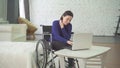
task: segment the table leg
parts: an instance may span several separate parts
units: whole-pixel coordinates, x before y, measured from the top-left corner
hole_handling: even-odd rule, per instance
[[[60,61],[60,68],[65,68],[65,64],[64,57],[59,57]]]
[[[108,54],[105,53],[99,57],[101,57],[101,68],[104,68],[106,56]]]
[[[86,65],[87,59],[78,59],[79,67],[82,68],[86,68]]]
[[[55,60],[55,67],[58,68],[59,68],[59,57],[57,57],[53,60]]]

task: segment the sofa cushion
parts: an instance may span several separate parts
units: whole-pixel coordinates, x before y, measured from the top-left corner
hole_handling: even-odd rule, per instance
[[[12,30],[12,26],[6,25],[1,24],[0,28],[0,32],[11,32]]]
[[[1,24],[0,27],[0,41],[26,41],[26,35],[27,25],[25,24]]]

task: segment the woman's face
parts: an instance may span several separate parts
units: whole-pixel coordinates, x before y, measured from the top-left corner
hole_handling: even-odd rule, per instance
[[[70,23],[73,17],[68,15],[67,16],[63,16],[63,20],[62,21],[64,25],[66,25]]]

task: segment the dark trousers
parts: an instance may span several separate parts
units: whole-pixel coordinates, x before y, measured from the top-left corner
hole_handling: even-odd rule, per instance
[[[52,46],[53,50],[58,51],[56,50],[65,49],[70,49],[71,51],[72,47],[72,46],[68,44],[62,42],[56,41],[52,41]],[[74,59],[72,58],[68,58],[68,62],[69,66],[73,66],[74,64]]]

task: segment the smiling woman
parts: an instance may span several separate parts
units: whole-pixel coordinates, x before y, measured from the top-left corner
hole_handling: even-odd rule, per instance
[[[60,50],[65,48],[70,49],[72,48],[72,41],[70,40],[72,31],[72,26],[71,21],[73,17],[73,13],[69,10],[68,10],[64,12],[60,18],[60,20],[57,20],[53,21],[52,30],[52,46],[54,50]],[[68,58],[68,61],[69,65],[68,63],[69,68],[73,68],[74,66],[74,59],[72,58]]]

